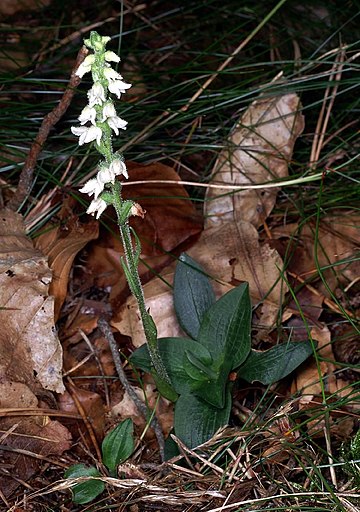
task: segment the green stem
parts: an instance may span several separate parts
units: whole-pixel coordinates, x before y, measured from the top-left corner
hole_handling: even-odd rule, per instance
[[[123,202],[121,197],[119,188],[115,182],[113,193],[113,205],[117,213],[118,223],[125,255],[126,264],[124,261],[123,266],[130,289],[137,302],[143,326],[148,348],[152,363],[158,377],[167,384],[171,386],[171,382],[160,355],[158,347],[157,334],[157,330],[152,317],[146,309],[145,299],[141,282],[138,270],[138,257],[137,253],[134,249],[132,241],[128,218],[124,221],[122,213]]]

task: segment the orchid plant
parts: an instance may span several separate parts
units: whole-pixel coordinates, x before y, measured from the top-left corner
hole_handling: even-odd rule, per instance
[[[129,225],[129,219],[132,215],[144,217],[144,212],[139,204],[129,200],[123,200],[121,194],[121,182],[115,178],[121,175],[128,179],[127,169],[123,156],[113,151],[112,140],[114,134],[119,136],[119,129],[126,130],[127,122],[117,115],[114,103],[110,95],[114,95],[119,99],[132,85],[125,82],[120,74],[112,68],[110,63],[116,63],[120,62],[120,57],[113,52],[105,49],[111,37],[101,36],[94,30],[84,42],[87,48],[92,52],[84,60],[75,73],[81,78],[87,73],[91,73],[93,84],[87,94],[88,102],[78,118],[80,125],[71,127],[72,133],[79,137],[79,146],[94,142],[97,150],[102,156],[96,177],[91,179],[84,184],[80,191],[93,198],[86,212],[99,218],[110,204],[115,208],[125,256],[122,260],[123,269],[131,291],[137,301],[144,329],[155,378],[159,387],[166,394],[171,394],[170,379],[160,356],[157,343],[157,332],[155,324],[150,314],[146,308],[144,295],[138,271],[138,265],[141,248],[139,239]]]

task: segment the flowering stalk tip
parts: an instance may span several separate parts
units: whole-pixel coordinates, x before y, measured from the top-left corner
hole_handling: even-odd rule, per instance
[[[94,215],[99,218],[106,208],[107,202],[99,196],[113,185],[116,177],[121,174],[128,178],[126,166],[122,158],[114,153],[112,147],[112,131],[118,136],[120,130],[126,130],[127,122],[118,116],[110,94],[114,94],[118,98],[132,86],[124,81],[123,77],[111,67],[110,62],[120,62],[120,57],[112,51],[106,50],[106,45],[111,38],[105,36],[101,36],[96,32],[91,32],[90,38],[85,40],[85,45],[94,52],[87,56],[77,70],[75,74],[81,78],[87,73],[91,72],[93,84],[87,94],[88,104],[83,109],[78,118],[80,125],[71,127],[72,133],[80,138],[78,142],[80,146],[91,142],[96,142],[96,148],[106,159],[99,164],[99,170],[96,177],[89,180],[79,191],[94,197],[86,213]]]

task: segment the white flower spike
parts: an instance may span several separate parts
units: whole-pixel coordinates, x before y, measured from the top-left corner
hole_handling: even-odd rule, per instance
[[[111,62],[119,63],[120,57],[111,51],[107,51],[105,47],[111,37],[101,36],[95,32],[90,32],[90,38],[84,41],[85,45],[95,53],[86,57],[75,73],[81,78],[86,73],[91,72],[94,82],[87,94],[88,98],[88,105],[84,107],[78,118],[80,125],[71,127],[72,133],[80,138],[78,142],[80,146],[91,142],[96,141],[98,151],[106,158],[100,163],[97,175],[85,183],[79,191],[92,197],[87,213],[94,215],[98,219],[111,201],[111,195],[114,191],[113,187],[117,176],[122,175],[128,178],[128,173],[125,163],[112,150],[112,136],[111,129],[117,136],[120,129],[126,129],[127,122],[118,116],[114,104],[109,97],[109,92],[115,94],[118,98],[132,86],[123,81],[123,77],[111,67]],[[107,203],[101,196],[105,189],[107,193]],[[105,122],[109,126],[103,126]]]

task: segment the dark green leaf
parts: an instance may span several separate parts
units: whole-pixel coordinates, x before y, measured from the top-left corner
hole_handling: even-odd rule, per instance
[[[185,371],[189,376],[192,379],[196,381],[205,382],[213,381],[217,379],[217,373],[211,369],[207,361],[203,362],[198,356],[194,354],[189,350],[185,350],[185,356],[183,362]]]
[[[245,283],[231,290],[218,300],[206,313],[201,324],[198,337],[198,341],[208,349],[211,354],[214,361],[214,366],[220,368],[218,370],[227,374],[233,369],[237,367],[244,362],[248,355],[250,350],[251,344],[250,332],[251,328],[251,306],[248,285],[249,284]]]
[[[85,504],[91,501],[104,491],[105,485],[103,481],[96,479],[91,479],[74,485],[71,489],[74,503],[79,504]],[[78,464],[73,466],[72,466],[65,472],[64,477],[67,478],[92,477],[99,477],[101,476],[95,467],[87,467],[83,464]]]
[[[118,424],[111,432],[107,434],[102,443],[102,452],[103,462],[108,469],[112,476],[116,476],[116,471],[117,465],[123,462],[130,456],[134,449],[133,430],[133,424],[131,419],[127,419]]]
[[[174,427],[176,436],[190,448],[193,448],[205,442],[213,436],[218,429],[224,426],[228,423],[231,409],[231,395],[228,389],[226,391],[226,403],[223,409],[216,408],[192,394],[185,394],[181,395],[176,403],[175,408]]]
[[[306,341],[304,342],[292,342],[280,344],[275,346],[269,350],[262,352],[252,350],[249,356],[243,365],[239,368],[238,373],[239,377],[249,382],[259,381],[266,385],[276,382],[285,377],[293,371],[312,354],[312,346],[310,342]]]
[[[179,394],[186,392],[190,392],[192,388],[191,386],[192,380],[189,376],[184,367],[184,360],[186,356],[186,351],[190,351],[205,365],[210,366],[213,361],[207,349],[197,342],[191,339],[185,338],[159,338],[158,343],[159,351],[166,369],[168,373],[175,392]],[[131,363],[135,366],[147,372],[151,372],[151,362],[147,346],[143,345],[134,352],[130,358]]]
[[[189,256],[182,252],[177,265],[174,280],[174,304],[175,310],[179,323],[184,331],[194,339],[197,339],[199,328],[203,317],[206,312],[215,302],[215,295],[209,280],[201,266]]]

